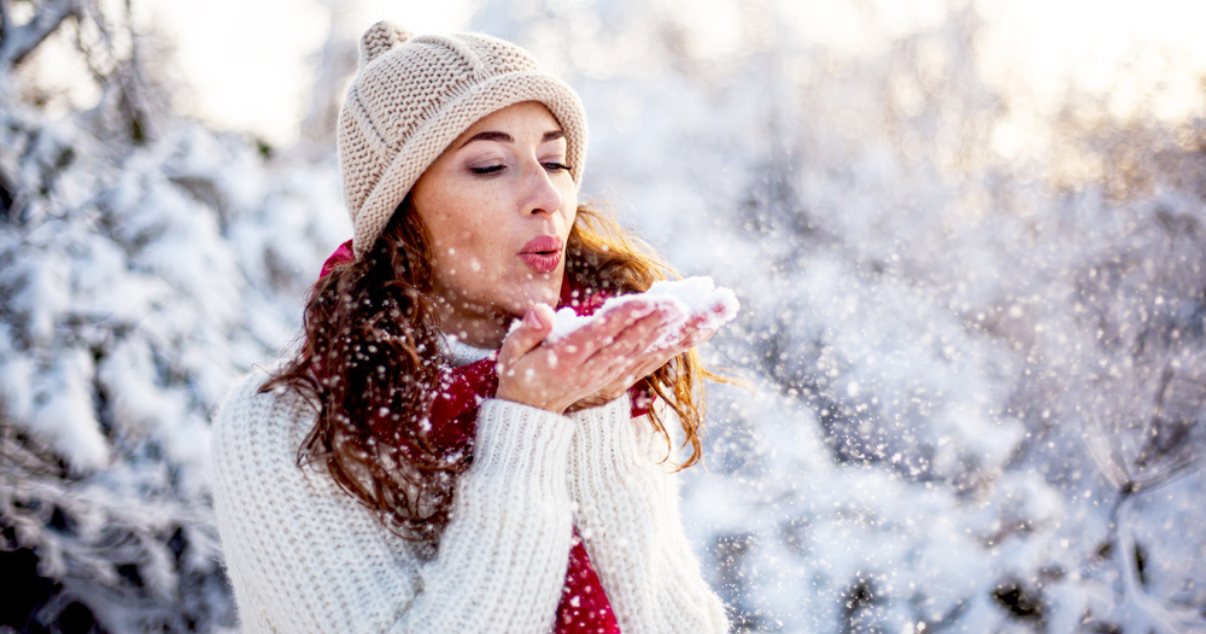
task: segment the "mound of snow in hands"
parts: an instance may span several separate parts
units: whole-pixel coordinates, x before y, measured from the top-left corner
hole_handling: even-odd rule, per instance
[[[553,343],[590,324],[605,319],[610,313],[634,302],[643,301],[650,303],[650,310],[663,309],[669,316],[669,322],[664,334],[650,346],[649,351],[665,349],[677,345],[686,333],[684,328],[690,320],[699,330],[715,330],[734,319],[739,309],[739,303],[733,291],[722,287],[718,288],[710,276],[697,276],[681,280],[655,282],[646,292],[621,295],[610,298],[592,315],[577,315],[572,307],[563,308],[555,313],[553,329],[545,341]]]

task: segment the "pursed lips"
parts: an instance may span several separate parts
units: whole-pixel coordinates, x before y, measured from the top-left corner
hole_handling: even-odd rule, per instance
[[[562,241],[554,236],[543,235],[535,238],[524,245],[519,255],[534,272],[544,274],[550,273],[556,269],[560,263],[563,249]]]

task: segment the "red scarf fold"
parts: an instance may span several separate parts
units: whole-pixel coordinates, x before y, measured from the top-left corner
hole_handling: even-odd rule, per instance
[[[495,395],[498,385],[495,353],[482,360],[452,369],[441,381],[446,387],[436,399],[431,412],[429,438],[435,445],[450,451],[472,451],[478,409],[482,401]],[[620,628],[583,542],[575,528],[569,558],[566,578],[561,599],[557,609],[555,634],[620,634]],[[578,315],[590,315],[602,305],[603,296],[595,295],[582,302],[574,302],[571,287],[567,282],[562,289],[560,306],[572,306]],[[321,268],[320,279],[338,266],[355,260],[350,240],[339,246]],[[646,398],[635,398],[640,392],[634,385],[632,413],[634,417],[647,414]]]

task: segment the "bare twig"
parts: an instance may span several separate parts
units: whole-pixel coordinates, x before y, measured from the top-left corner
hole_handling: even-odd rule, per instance
[[[1099,470],[1116,489],[1122,490],[1132,479],[1125,462],[1120,459],[1116,451],[1112,451],[1103,440],[1103,436],[1116,440],[1113,434],[1106,434],[1104,429],[1087,429],[1082,434],[1082,438],[1086,445],[1090,456],[1094,461]],[[1085,421],[1086,423],[1095,427],[1100,427],[1099,425]]]

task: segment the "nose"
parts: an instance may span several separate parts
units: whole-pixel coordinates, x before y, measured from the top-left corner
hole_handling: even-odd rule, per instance
[[[537,161],[533,161],[533,165],[528,168],[524,183],[525,189],[521,204],[521,212],[525,215],[553,215],[559,211],[563,201],[561,193],[554,182],[551,174]]]

